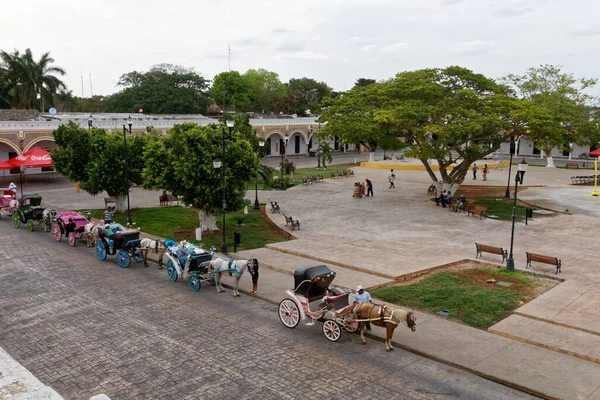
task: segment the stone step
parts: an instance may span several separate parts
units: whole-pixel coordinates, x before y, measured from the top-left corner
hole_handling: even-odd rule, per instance
[[[330,264],[299,256],[267,248],[261,248],[252,250],[238,251],[237,256],[241,258],[255,258],[259,260],[260,268],[264,267],[292,275],[296,269],[309,267],[317,265],[326,265],[336,273],[335,285],[354,290],[357,285],[361,285],[367,288],[379,287],[390,283],[392,279],[389,279],[351,269],[344,268],[338,265]],[[290,287],[293,283],[290,278]]]
[[[600,363],[600,335],[568,327],[537,319],[529,318],[525,316],[514,314],[489,328],[488,331],[502,336],[580,358],[591,362]]]

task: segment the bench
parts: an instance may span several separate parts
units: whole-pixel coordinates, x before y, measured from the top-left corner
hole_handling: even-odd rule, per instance
[[[113,198],[109,197],[106,197],[104,198],[105,208],[107,208],[109,203],[110,204],[116,205],[115,200]]]
[[[347,171],[348,170],[341,170],[343,171],[338,171],[338,176],[341,177],[348,177],[349,175]]]
[[[571,178],[573,186],[574,185],[587,185],[594,184],[594,182],[595,176],[572,176]]]
[[[579,163],[577,162],[567,162],[566,165],[566,169],[571,168],[569,167],[579,169]]]
[[[286,223],[286,228],[289,224],[291,226],[292,230],[295,230],[295,228],[299,228],[297,229],[300,230],[300,224],[298,220],[294,220],[290,215],[289,217],[284,214],[282,215],[284,216]]]
[[[488,208],[487,206],[479,205],[474,205],[467,208],[467,215],[468,217],[471,213],[474,216],[479,215],[480,219],[484,218],[484,220],[487,216],[487,212]]]
[[[159,198],[159,205],[162,206],[168,206],[170,202],[177,202],[178,205],[179,203],[179,199],[175,196],[174,195],[163,192],[163,193]]]
[[[302,183],[303,185],[307,185],[311,183],[312,183],[312,179],[308,178],[310,177],[303,176],[301,177]]]
[[[269,200],[271,207],[271,212],[274,213],[276,213],[274,212],[280,213],[280,207],[276,201],[274,202],[269,199]]]
[[[323,182],[323,176],[320,174],[313,174],[312,177],[313,181],[316,182],[320,181]]]
[[[501,255],[502,257],[502,263],[504,263],[508,256],[507,251],[500,247],[498,247],[487,245],[476,243],[475,242],[476,248],[476,258],[481,257],[482,252],[493,254]]]
[[[350,177],[354,176],[354,171],[348,168],[344,170],[344,176],[352,176]]]
[[[556,266],[556,270],[555,274],[561,273],[561,260],[558,259],[558,257],[547,256],[533,253],[526,252],[527,260],[526,269],[530,267],[532,261],[548,264]]]
[[[336,171],[331,171],[330,174],[331,174],[331,178],[334,179],[340,177],[339,173]]]

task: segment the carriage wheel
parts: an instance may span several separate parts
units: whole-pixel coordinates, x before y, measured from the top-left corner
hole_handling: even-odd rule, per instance
[[[193,275],[189,277],[188,282],[191,289],[196,292],[200,291],[201,285],[201,283],[199,277],[195,275]]]
[[[60,242],[62,238],[62,235],[60,227],[57,222],[52,225],[52,234],[55,239],[55,240]]]
[[[140,253],[140,249],[139,248],[135,248],[132,252],[132,256],[134,260],[138,263],[142,263],[144,260]]]
[[[216,286],[216,282],[214,278],[215,277],[211,278],[209,281],[209,284],[212,286]]]
[[[323,327],[323,332],[327,339],[334,342],[339,340],[341,336],[341,331],[340,327],[337,323],[332,320],[328,320],[324,322]]]
[[[344,327],[344,328],[347,332],[354,333],[358,329],[359,323],[355,321],[356,322],[349,323],[347,322]]]
[[[15,228],[19,228],[21,224],[21,222],[20,218],[19,213],[15,212],[12,216],[13,225]]]
[[[34,221],[31,219],[30,218],[27,222],[27,226],[29,231],[33,232],[34,230]]]
[[[78,240],[82,238],[83,236],[83,232],[79,231],[75,232],[75,238]]]
[[[124,250],[121,250],[117,253],[116,258],[118,265],[122,267],[123,268],[127,268],[131,263],[131,258],[128,253]]]
[[[174,282],[177,281],[178,277],[177,271],[173,264],[172,260],[169,259],[167,263],[167,273],[170,280]]]
[[[295,328],[299,324],[300,320],[300,313],[297,304],[293,301],[289,299],[285,299],[280,302],[279,307],[279,317],[281,321],[286,327],[291,328]]]
[[[107,257],[107,253],[106,248],[103,242],[102,241],[98,241],[96,245],[96,251],[98,258],[100,261],[104,261]]]
[[[70,232],[68,236],[68,241],[70,246],[74,247],[76,243],[76,237],[74,233],[72,232]]]

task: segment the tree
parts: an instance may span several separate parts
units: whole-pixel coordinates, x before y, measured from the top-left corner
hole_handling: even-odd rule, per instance
[[[359,87],[363,87],[376,83],[376,79],[358,78],[355,83],[354,86],[354,88]]]
[[[221,170],[213,168],[213,160],[222,158],[221,129],[216,125],[201,127],[194,123],[185,123],[174,127],[168,136],[154,137],[144,152],[145,167],[143,171],[144,187],[171,191],[174,195],[182,197],[184,202],[197,210],[202,230],[218,230],[215,216],[223,212]],[[246,192],[246,183],[256,178],[258,159],[249,142],[243,139],[241,134],[234,130],[232,138],[225,141],[225,159],[221,168],[225,168],[225,176],[227,193],[226,210],[239,210],[243,205]]]
[[[535,146],[545,152],[547,159],[547,167],[555,168],[551,154],[553,148],[558,147],[564,150],[570,150],[570,143],[590,143],[597,131],[597,126],[590,118],[586,103],[591,101],[592,97],[583,91],[596,85],[597,79],[578,79],[572,74],[562,72],[561,66],[541,65],[530,69],[523,75],[509,75],[503,79],[516,90],[517,95],[531,103],[529,113],[525,118],[528,128],[527,137],[532,140]]]
[[[250,109],[256,112],[272,112],[276,111],[276,105],[285,93],[285,86],[279,79],[279,74],[261,68],[257,70],[250,69],[244,73],[243,77],[249,82],[252,92],[252,102]]]
[[[322,164],[323,168],[326,169],[326,164],[332,162],[332,154],[333,150],[330,146],[328,141],[323,141],[319,143],[318,148],[318,153],[317,155],[318,159]]]
[[[296,114],[300,116],[306,116],[308,111],[315,113],[321,110],[320,103],[324,97],[332,97],[333,91],[325,82],[319,82],[310,78],[302,78],[300,79],[291,79],[286,85],[286,91],[285,95],[281,100],[281,106],[287,113]]]
[[[120,91],[102,100],[104,112],[137,112],[142,108],[146,113],[157,114],[191,114],[196,113],[205,114],[211,101],[205,92],[208,87],[208,82],[191,68],[169,64],[159,64],[154,66],[147,72],[132,71],[121,76],[117,85],[124,88]]]
[[[510,112],[520,102],[509,97],[507,88],[482,75],[460,67],[449,67],[444,69],[426,69],[400,73],[388,81],[355,88],[335,100],[319,120],[328,122],[319,134],[337,135],[352,143],[366,143],[372,148],[381,143],[389,144],[389,140],[401,139],[407,148],[406,155],[420,159],[433,182],[441,180],[453,190],[462,182],[471,164],[489,152],[498,149],[510,136]],[[440,180],[429,163],[430,159],[435,160],[439,169]],[[451,172],[446,171],[452,166]]]
[[[57,147],[52,150],[53,164],[57,171],[73,182],[81,182],[81,188],[94,196],[105,191],[112,197],[116,198],[116,207],[120,212],[126,209],[126,195],[131,185],[140,185],[142,181],[143,155],[148,139],[146,135],[134,135],[127,138],[127,170],[125,166],[123,134],[119,133],[108,134],[102,129],[92,129],[88,131],[71,122],[53,131]]]
[[[211,95],[216,102],[221,105],[222,110],[227,110],[232,105],[235,111],[238,108],[243,110],[250,106],[253,93],[251,85],[248,79],[236,71],[228,71],[217,74],[214,78],[211,90],[210,91]]]

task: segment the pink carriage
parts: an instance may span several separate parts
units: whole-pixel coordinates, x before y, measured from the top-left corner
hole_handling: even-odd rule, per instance
[[[71,246],[75,246],[76,240],[84,238],[85,226],[91,222],[86,217],[79,213],[71,211],[56,214],[54,218],[52,229],[52,234],[57,241],[61,241],[63,236],[68,237],[68,241]],[[90,244],[93,245],[95,241],[94,235],[90,235]]]
[[[13,189],[7,188],[0,188],[0,216],[4,215],[7,216],[11,216],[14,211],[14,209],[18,207],[17,196],[16,198],[16,193]]]

